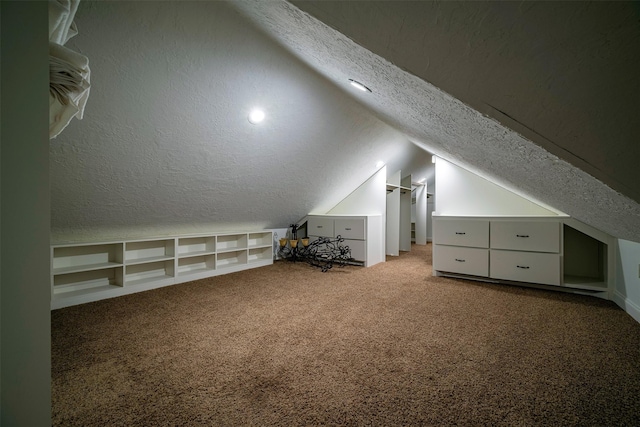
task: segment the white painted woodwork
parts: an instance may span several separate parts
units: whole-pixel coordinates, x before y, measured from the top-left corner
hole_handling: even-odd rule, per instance
[[[434,222],[438,223],[437,228],[434,223],[434,243],[446,245],[450,245],[470,247],[489,248],[489,220],[483,219],[449,219],[445,217],[434,217]]]
[[[496,250],[492,249],[490,253],[490,273],[489,277],[497,279],[561,286],[561,275],[561,254]]]
[[[492,249],[502,249],[524,251],[530,251],[560,253],[560,229],[561,223],[557,221],[532,222],[528,221],[491,221],[491,240],[490,245]]]
[[[443,271],[468,275],[481,276],[485,277],[489,275],[489,249],[476,248],[456,246],[435,245],[433,249],[433,265]]]
[[[386,255],[398,256],[400,251],[410,251],[411,241],[411,176],[401,177],[401,171],[397,171],[388,178],[386,186],[387,190],[386,223]]]
[[[608,255],[611,240],[595,231],[590,235],[574,229],[571,224],[589,233],[589,227],[570,218],[561,216],[551,217],[490,217],[444,216],[437,215],[433,217],[434,230],[433,267],[435,275],[457,275],[462,274],[482,280],[490,279],[500,281],[558,286],[578,291],[593,291],[596,296],[610,298],[614,281],[608,272],[614,265],[613,258]],[[473,270],[466,267],[471,255],[466,255],[469,249],[469,254],[485,252],[488,257],[488,271]]]
[[[417,187],[415,191],[416,198],[415,209],[415,224],[413,232],[414,232],[414,240],[417,245],[426,245],[427,241],[427,208],[428,210],[427,201],[427,185],[425,184]]]
[[[399,243],[399,250],[407,252],[411,250],[411,201],[412,197],[411,190],[412,183],[411,174],[402,178],[401,182],[400,201]]]
[[[386,255],[399,256],[400,244],[400,188],[394,188],[387,192],[386,227]]]
[[[502,187],[476,174],[438,157],[436,164],[435,192],[437,196],[437,203],[436,210],[439,215],[543,215],[552,216],[561,213],[539,202],[535,202]]]
[[[309,215],[307,218],[307,234],[312,241],[320,237],[336,238],[339,235],[346,240],[341,244],[350,247],[352,258],[358,261],[364,262],[365,267],[369,267],[378,263],[385,261],[382,249],[383,245],[381,215]]]
[[[248,232],[167,237],[143,240],[51,245],[51,308],[55,309],[155,288],[271,264],[273,260],[273,236],[271,231]]]

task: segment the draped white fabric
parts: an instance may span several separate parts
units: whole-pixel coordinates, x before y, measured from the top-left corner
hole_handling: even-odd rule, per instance
[[[69,123],[73,117],[82,119],[90,88],[90,71],[88,58],[63,46],[69,39],[77,34],[77,29],[73,20],[80,0],[49,0],[49,44],[50,66],[50,117],[49,134],[50,138],[55,138]]]

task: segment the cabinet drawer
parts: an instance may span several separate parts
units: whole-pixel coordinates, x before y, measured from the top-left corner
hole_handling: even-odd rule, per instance
[[[555,253],[560,253],[560,222],[543,222],[491,221],[491,248]]]
[[[351,257],[358,261],[366,261],[366,252],[365,241],[361,240],[352,240],[346,239],[340,244],[343,246],[348,246],[351,251]]]
[[[489,220],[468,220],[464,219],[448,220],[434,218],[433,225],[433,240],[436,244],[465,246],[481,248],[489,248]]]
[[[365,239],[365,224],[364,219],[360,218],[354,219],[335,219],[334,228],[334,232],[336,237],[339,235],[346,239]]]
[[[434,270],[487,277],[489,273],[489,253],[488,249],[470,248],[450,246],[434,245],[433,254],[433,266]]]
[[[307,224],[308,229],[307,234],[311,236],[334,237],[334,218],[318,217],[309,217]]]
[[[560,285],[561,267],[560,258],[559,254],[529,252],[518,252],[495,250],[491,250],[490,257],[490,278],[553,285]]]

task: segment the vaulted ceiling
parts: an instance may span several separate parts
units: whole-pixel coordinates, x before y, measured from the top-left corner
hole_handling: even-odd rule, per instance
[[[290,51],[341,88],[353,77],[370,87],[373,93],[359,95],[359,100],[383,120],[409,136],[414,143],[522,195],[554,207],[615,236],[640,242],[640,171],[637,164],[640,159],[640,41],[640,7],[635,2],[504,2],[314,1],[268,2],[234,2],[235,7]]]
[[[285,226],[312,211],[328,210],[374,173],[376,160],[384,160],[392,170],[426,164],[432,152],[525,197],[560,210],[617,237],[640,242],[640,213],[638,180],[638,51],[633,49],[638,38],[637,8],[628,3],[599,3],[413,2],[287,2],[283,1],[175,2],[81,2],[76,18],[79,32],[67,45],[90,58],[92,88],[83,121],[73,121],[51,145],[52,232],[55,238],[119,238],[158,233]],[[268,111],[264,124],[253,126],[245,119],[249,109],[258,104]],[[372,93],[356,92],[347,84],[350,77],[370,86]]]

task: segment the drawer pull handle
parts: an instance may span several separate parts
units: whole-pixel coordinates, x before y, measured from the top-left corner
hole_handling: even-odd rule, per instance
[[[525,235],[517,234],[516,236],[520,238],[526,238],[530,237],[529,235]]]
[[[318,226],[316,227],[318,228],[322,228],[324,227],[320,225]]]
[[[351,228],[345,228],[345,230],[351,230]]]
[[[455,261],[460,262],[466,262],[466,260],[462,259],[457,259],[456,257]]]
[[[528,269],[531,267],[527,266],[523,266],[517,265],[517,268],[524,269]]]
[[[464,235],[467,233],[465,232],[455,232],[456,235]]]

